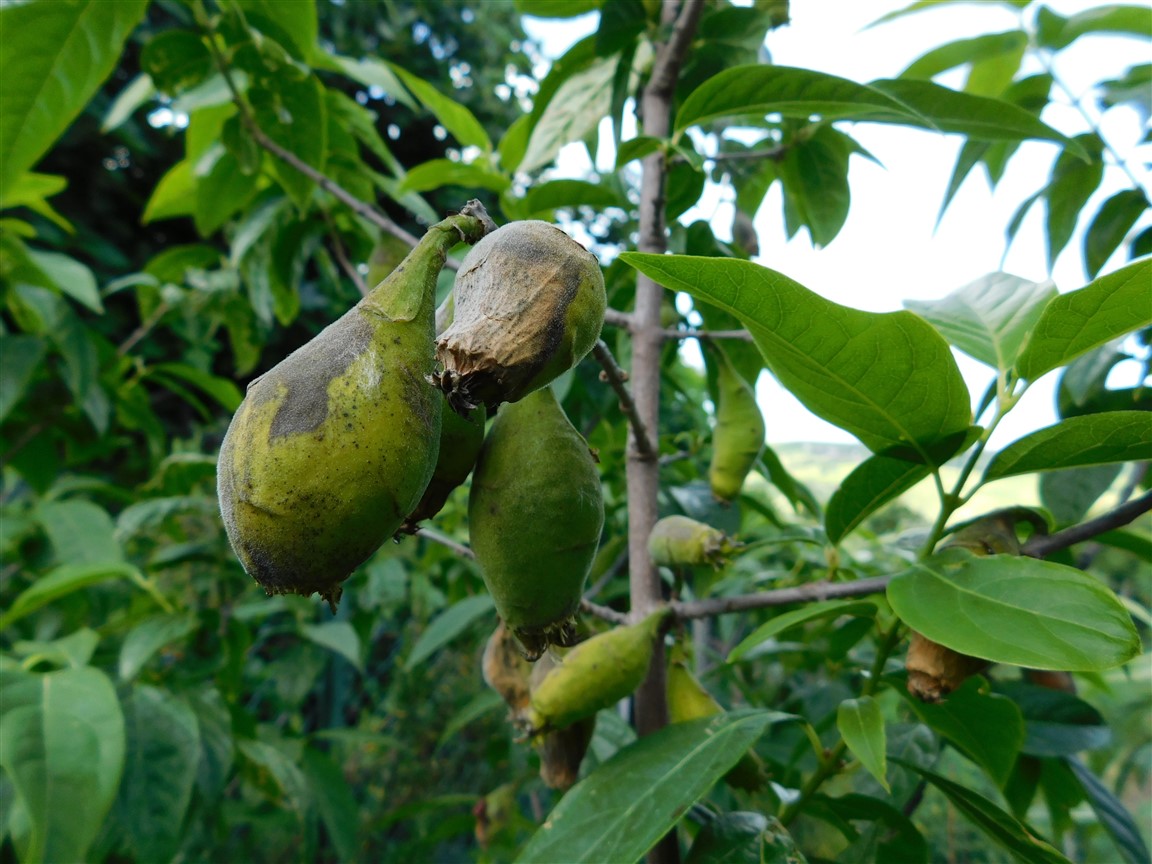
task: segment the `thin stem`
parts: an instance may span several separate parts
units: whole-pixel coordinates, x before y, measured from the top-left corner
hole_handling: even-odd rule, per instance
[[[348,257],[343,243],[329,213],[325,210],[323,215],[329,231],[334,255],[340,267],[351,280],[357,289],[361,296],[367,296],[369,289],[359,272]]]
[[[609,308],[605,310],[604,323],[608,325],[618,327],[629,330],[633,327],[634,319],[633,314],[610,308]]]
[[[449,537],[433,529],[422,527],[415,532],[415,536],[417,536],[447,548],[464,558],[471,560],[475,560],[475,552],[469,547],[456,541]]]
[[[753,338],[750,332],[746,330],[721,330],[709,331],[693,329],[664,329],[663,338],[667,340],[680,340],[692,338],[706,340],[735,340],[752,342]]]
[[[822,582],[743,595],[715,598],[670,604],[676,617],[682,619],[691,619],[806,602],[817,602],[882,593],[886,588],[892,576],[882,576],[848,582]]]
[[[357,198],[338,184],[332,178],[303,161],[294,153],[271,139],[258,123],[246,101],[236,85],[227,62],[216,43],[214,28],[201,7],[197,4],[196,11],[197,21],[207,34],[206,42],[215,63],[223,78],[235,104],[242,124],[258,146],[307,177],[350,209],[384,231],[402,240],[412,247],[418,243],[418,239],[371,205]],[[450,269],[459,269],[459,263],[449,258],[444,266]]]
[[[166,313],[170,310],[170,306],[165,302],[160,302],[153,311],[117,348],[117,355],[123,357],[156,326]]]
[[[1125,503],[1100,516],[1049,535],[1035,535],[1022,546],[1022,554],[1037,558],[1043,558],[1053,553],[1128,524],[1140,516],[1152,510],[1152,490],[1139,497]]]
[[[627,625],[631,620],[628,614],[617,611],[605,606],[598,604],[586,599],[582,599],[580,605],[581,609],[587,613],[616,625]]]
[[[598,340],[593,349],[594,355],[603,368],[601,379],[609,384],[618,397],[621,409],[630,421],[636,448],[640,456],[647,460],[656,460],[658,453],[649,435],[646,425],[640,415],[635,402],[625,383],[629,376],[621,368],[603,340]]]

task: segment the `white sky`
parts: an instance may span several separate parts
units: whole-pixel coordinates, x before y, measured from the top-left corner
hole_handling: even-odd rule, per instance
[[[826,250],[813,249],[805,229],[785,243],[780,188],[774,185],[756,217],[761,253],[758,262],[779,271],[833,301],[874,312],[901,309],[903,299],[936,299],[979,277],[1001,269],[1036,282],[1052,277],[1061,292],[1085,285],[1079,230],[1049,274],[1043,240],[1044,207],[1039,203],[1030,212],[1003,264],[1005,229],[1017,206],[1046,183],[1058,146],[1039,142],[1024,144],[1012,160],[995,194],[990,194],[982,168],[973,169],[935,232],[936,217],[963,138],[876,124],[841,125],[886,166],[882,168],[860,157],[851,163],[852,206],[845,226]],[[861,82],[894,76],[925,51],[955,39],[1008,30],[1018,26],[1016,12],[989,2],[931,9],[869,30],[862,29],[886,13],[909,5],[909,0],[793,0],[791,25],[769,34],[766,44],[776,64],[816,69]],[[1130,38],[1086,36],[1057,56],[1056,72],[1094,113],[1092,83],[1121,75],[1130,64],[1152,62],[1148,43]],[[810,414],[767,373],[759,381],[758,396],[768,418],[768,443],[797,441],[855,442],[856,438]],[[1052,391],[1057,376],[1051,373],[1034,386],[992,438],[996,448],[1055,420]],[[572,44],[595,29],[598,15],[563,21],[525,18],[527,32],[541,41],[546,57],[559,57]],[[1144,133],[1136,111],[1117,107],[1102,117],[1103,136],[1122,154],[1130,154]],[[711,186],[698,206],[680,218],[686,224],[702,217],[713,221],[717,235],[726,239],[732,216],[731,191]],[[1079,227],[1082,231],[1103,200],[1131,183],[1118,168],[1107,168],[1103,185],[1090,202]],[[1085,131],[1084,121],[1072,107],[1053,106],[1042,119],[1067,135]],[[591,167],[581,145],[570,145],[561,153],[556,176],[580,176]],[[974,399],[978,399],[991,379],[991,371],[962,354],[957,357]],[[1079,0],[1048,0],[1046,5],[1065,16],[1100,4]],[[605,131],[597,161],[602,171],[611,171],[610,135]],[[1139,161],[1131,165],[1148,191],[1151,179]],[[1104,273],[1124,263],[1120,253],[1107,263]],[[963,77],[941,79],[948,86],[960,87]],[[1145,146],[1141,162],[1150,160]]]

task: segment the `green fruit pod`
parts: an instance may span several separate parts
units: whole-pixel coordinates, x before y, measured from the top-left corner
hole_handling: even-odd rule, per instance
[[[577,782],[580,767],[586,754],[595,730],[596,719],[594,715],[582,719],[563,729],[555,729],[533,739],[532,745],[540,760],[540,778],[551,789],[566,790]],[[551,671],[563,662],[557,651],[553,650],[546,653],[532,666],[529,685],[534,689],[544,680]]]
[[[710,487],[715,498],[723,502],[731,502],[740,494],[746,478],[763,452],[766,431],[765,424],[752,388],[735,370],[722,352],[714,351],[709,355],[717,361],[717,384],[716,423],[713,433],[713,455],[709,470]]]
[[[569,645],[575,640],[574,616],[599,543],[605,515],[598,470],[586,443],[566,417],[550,388],[543,388],[519,402],[503,407],[489,430],[474,471],[469,498],[469,525],[471,545],[498,613],[524,647],[528,658],[537,659],[550,644]]]
[[[716,567],[722,565],[730,554],[742,546],[722,531],[682,515],[672,515],[659,520],[650,532],[648,547],[653,563],[659,566],[673,567],[706,565]]]
[[[251,384],[227,431],[218,459],[217,480],[220,507],[229,540],[243,567],[269,593],[318,593],[334,605],[340,596],[340,583],[395,532],[420,499],[436,465],[441,427],[442,399],[425,381],[433,366],[434,285],[450,248],[461,240],[476,242],[491,223],[479,202],[470,202],[461,213],[432,226],[403,262],[350,311]]]
[[[591,351],[600,335],[606,304],[605,286],[598,259],[555,226],[537,219],[509,223],[488,235],[469,252],[457,274],[454,289],[455,319],[437,340],[436,355],[444,369],[432,378],[447,395],[452,408],[462,414],[483,403],[490,409],[503,402],[514,402],[541,388],[572,367]]]
[[[668,610],[660,609],[636,624],[618,627],[582,642],[565,655],[561,663],[547,674],[532,692],[527,715],[527,734],[531,736],[541,735],[555,729],[563,729],[612,705],[631,694],[645,678],[653,655],[655,644]]]

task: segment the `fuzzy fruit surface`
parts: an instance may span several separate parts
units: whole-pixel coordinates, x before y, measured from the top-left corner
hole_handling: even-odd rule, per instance
[[[575,637],[572,620],[600,540],[604,517],[603,501],[598,470],[586,443],[567,418],[550,388],[544,388],[515,404],[504,406],[491,426],[475,468],[469,497],[469,525],[471,545],[499,615],[524,646],[528,657],[536,660],[549,644],[570,645]]]
[[[490,223],[477,201],[433,227],[397,268],[350,311],[251,384],[228,429],[219,455],[217,477],[221,512],[231,545],[246,571],[270,593],[319,593],[334,604],[340,595],[339,583],[393,534],[420,499],[437,461],[443,399],[425,380],[433,365],[432,350],[435,282],[449,249],[459,241],[476,242]]]
[[[673,515],[659,519],[650,533],[648,546],[650,555],[655,565],[671,567],[705,565],[718,566],[723,563],[727,556],[741,546],[720,530],[682,515]]]
[[[668,610],[658,610],[636,624],[618,627],[582,642],[565,655],[561,664],[549,672],[532,692],[528,715],[528,735],[538,735],[556,729],[563,729],[630,695],[644,679],[651,661],[656,639]]]
[[[752,389],[721,352],[716,351],[711,355],[717,359],[717,386],[716,425],[713,432],[713,455],[709,470],[709,481],[713,495],[720,501],[732,501],[740,494],[745,480],[763,450],[766,431],[764,421]]]
[[[527,220],[503,225],[479,242],[465,258],[454,282],[454,321],[437,340],[437,357],[445,369],[434,380],[445,391],[454,410],[464,412],[481,403],[491,408],[502,402],[514,402],[543,387],[576,364],[590,352],[601,332],[606,304],[604,280],[597,258],[555,226],[542,221]]]

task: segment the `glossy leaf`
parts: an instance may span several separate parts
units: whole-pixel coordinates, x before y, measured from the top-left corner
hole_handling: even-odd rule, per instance
[[[888,588],[888,599],[897,615],[908,625],[931,640],[961,653],[993,661],[1035,668],[1074,671],[1101,671],[1121,664],[1140,653],[1139,638],[1125,608],[1102,582],[1074,568],[1032,558],[998,555],[987,557],[963,557],[958,564],[945,564],[940,557],[917,565],[893,578]]]
[[[985,473],[985,481],[1032,472],[1152,459],[1152,414],[1142,411],[1117,411],[1071,417],[1017,440],[994,456]]]
[[[489,616],[494,608],[493,600],[489,594],[485,593],[468,597],[455,603],[430,622],[428,626],[421,634],[404,664],[405,668],[411,669],[423,662],[442,647],[457,637],[467,628],[480,618]]]
[[[869,696],[842,701],[837,710],[837,728],[849,749],[887,792],[891,791],[886,775],[887,769],[885,727],[883,714],[878,703]]]
[[[1149,207],[1149,202],[1141,189],[1126,189],[1115,194],[1102,204],[1085,233],[1083,251],[1088,278],[1095,278],[1106,262],[1124,241],[1128,233]]]
[[[574,73],[559,85],[533,127],[525,152],[518,166],[519,171],[532,172],[550,163],[565,144],[581,140],[598,126],[600,119],[610,110],[613,82],[618,61],[615,56],[597,60]]]
[[[433,114],[439,122],[456,140],[462,147],[475,146],[485,153],[491,152],[492,144],[483,126],[466,106],[459,101],[443,94],[429,83],[395,64],[388,65],[404,84]]]
[[[1046,306],[1057,294],[1052,282],[1036,283],[1005,273],[989,274],[958,289],[940,300],[926,301],[907,301],[904,306],[932,323],[951,344],[983,363],[1004,374],[1013,368],[1021,348]]]
[[[0,702],[0,766],[11,780],[29,823],[29,833],[18,843],[19,858],[25,862],[83,861],[114,801],[124,765],[125,747],[124,719],[112,683],[97,669],[86,667],[38,675],[0,670],[0,687],[5,697]]]
[[[1101,825],[1110,836],[1126,862],[1130,864],[1143,864],[1152,859],[1152,854],[1144,840],[1139,827],[1123,804],[1090,769],[1077,759],[1068,757],[1065,762],[1082,787],[1089,804],[1099,820]]]
[[[921,721],[937,732],[978,765],[1002,788],[1006,785],[1024,743],[1026,734],[1025,721],[1019,708],[1011,699],[988,691],[987,683],[976,675],[969,678],[943,701],[936,704],[924,703],[908,695],[908,704]]]
[[[1083,288],[1057,297],[1046,306],[1018,360],[1017,369],[1021,377],[1032,380],[1113,339],[1152,324],[1152,305],[1147,302],[1148,287],[1152,282],[1152,258],[1144,258],[1114,272],[1098,278]]]
[[[123,703],[127,745],[124,774],[118,797],[118,820],[125,828],[130,846],[140,861],[168,861],[175,854],[184,838],[183,823],[190,803],[200,755],[200,738],[196,715],[184,699],[166,690],[144,685],[135,685]]]
[[[929,324],[908,312],[872,313],[851,309],[824,299],[781,274],[744,260],[623,253],[621,259],[671,290],[684,291],[737,315],[750,330],[770,370],[810,411],[859,437],[874,453],[898,447],[912,457],[931,462],[931,446],[966,432],[971,420],[968,392],[946,342]]]
[[[428,191],[452,185],[475,189],[487,189],[492,191],[501,192],[509,188],[512,182],[508,177],[480,164],[465,164],[446,159],[434,159],[416,166],[407,172],[398,189],[400,193],[414,191]]]
[[[630,744],[567,792],[517,857],[518,862],[554,861],[581,862],[636,861],[679,821],[685,811],[737,763],[744,753],[773,723],[791,717],[774,711],[727,713],[669,726]]]
[[[848,600],[835,600],[806,605],[802,608],[774,616],[742,640],[728,655],[727,662],[732,663],[741,660],[758,646],[791,627],[813,620],[844,615],[872,616],[876,610],[876,605],[870,601]]]
[[[530,213],[538,213],[558,208],[587,206],[599,209],[607,207],[629,207],[629,203],[621,197],[618,191],[607,185],[579,180],[564,179],[538,184],[530,189],[524,200],[526,210]]]
[[[830,542],[837,544],[872,514],[929,476],[931,469],[929,465],[881,455],[873,455],[860,464],[842,481],[829,500],[825,514],[825,526]]]
[[[19,34],[19,38],[5,38],[5,50],[0,53],[0,80],[5,82],[0,94],[0,153],[5,154],[0,166],[0,199],[19,176],[33,166],[83,109],[118,63],[125,41],[144,14],[149,0],[125,0],[113,3],[94,0],[69,3],[43,3],[9,4],[0,9],[0,30],[7,34]]]
[[[735,811],[720,814],[703,826],[697,834],[683,864],[806,864],[806,859],[787,830],[776,818],[755,812]]]
[[[945,795],[951,804],[990,838],[1013,855],[1019,861],[1029,864],[1072,864],[1049,844],[1042,840],[1025,824],[1017,820],[988,799],[969,789],[928,770],[901,760],[900,764],[918,774]]]

